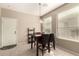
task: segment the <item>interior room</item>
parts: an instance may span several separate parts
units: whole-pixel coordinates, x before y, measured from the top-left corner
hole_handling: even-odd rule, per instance
[[[0,56],[79,56],[79,40],[78,42],[79,36],[79,19],[78,21],[79,17],[79,3],[0,3]]]

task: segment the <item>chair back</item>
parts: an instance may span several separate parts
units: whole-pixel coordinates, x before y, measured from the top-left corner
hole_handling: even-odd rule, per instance
[[[50,34],[42,34],[42,44],[45,45],[49,43],[50,39]]]
[[[29,29],[31,28],[27,28],[28,35],[27,33],[28,41],[28,43],[31,43],[31,38],[33,38],[35,34],[35,28]]]
[[[54,41],[54,34],[52,32],[50,35],[50,42]]]

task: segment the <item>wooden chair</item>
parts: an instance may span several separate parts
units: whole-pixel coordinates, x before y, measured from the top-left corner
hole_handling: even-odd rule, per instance
[[[28,32],[27,38],[28,36],[28,43],[31,43],[31,48],[33,48],[33,44],[35,41],[34,37],[35,33],[35,28],[31,29],[28,28],[27,30]]]
[[[50,34],[42,34],[42,36],[37,38],[38,44],[38,49],[42,51],[42,57],[44,55],[44,51],[48,50],[49,53],[50,51]],[[37,52],[39,52],[38,50]]]
[[[50,36],[50,45],[52,45],[55,51],[55,38],[53,33],[51,33]]]

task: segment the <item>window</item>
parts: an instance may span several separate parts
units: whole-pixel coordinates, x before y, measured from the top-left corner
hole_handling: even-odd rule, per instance
[[[52,17],[50,16],[51,17],[44,18],[43,21],[44,21],[43,24],[43,32],[46,33],[52,33]]]
[[[70,40],[77,40],[78,42],[79,32],[79,6],[75,7],[71,9],[58,14],[58,20],[57,24],[58,22],[57,29],[58,27],[57,32],[57,36],[58,38],[62,38]]]

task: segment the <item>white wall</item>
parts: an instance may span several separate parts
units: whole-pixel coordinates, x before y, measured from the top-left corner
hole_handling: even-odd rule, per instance
[[[35,28],[36,31],[40,31],[40,21],[38,16],[30,15],[31,14],[26,14],[14,11],[8,9],[2,8],[1,9],[1,16],[4,17],[8,17],[17,19],[17,38],[18,44],[22,43],[23,42],[27,43],[27,28],[30,27],[28,28],[32,27],[36,27]]]
[[[1,17],[0,20],[0,48],[1,46],[1,37],[2,39],[1,32],[2,34],[1,28],[2,24],[1,26]],[[1,7],[0,9],[0,18],[1,16]]]
[[[19,29],[19,34],[18,35],[20,36],[17,38],[21,40],[19,40],[20,42],[24,40],[25,42],[27,38],[27,30],[28,26],[30,28],[35,28],[35,31],[40,31],[40,26],[39,21],[40,23],[39,18],[40,17],[29,15],[26,16],[23,16],[25,17],[18,19],[21,20],[17,23],[19,23],[18,27],[19,27],[18,31]]]

